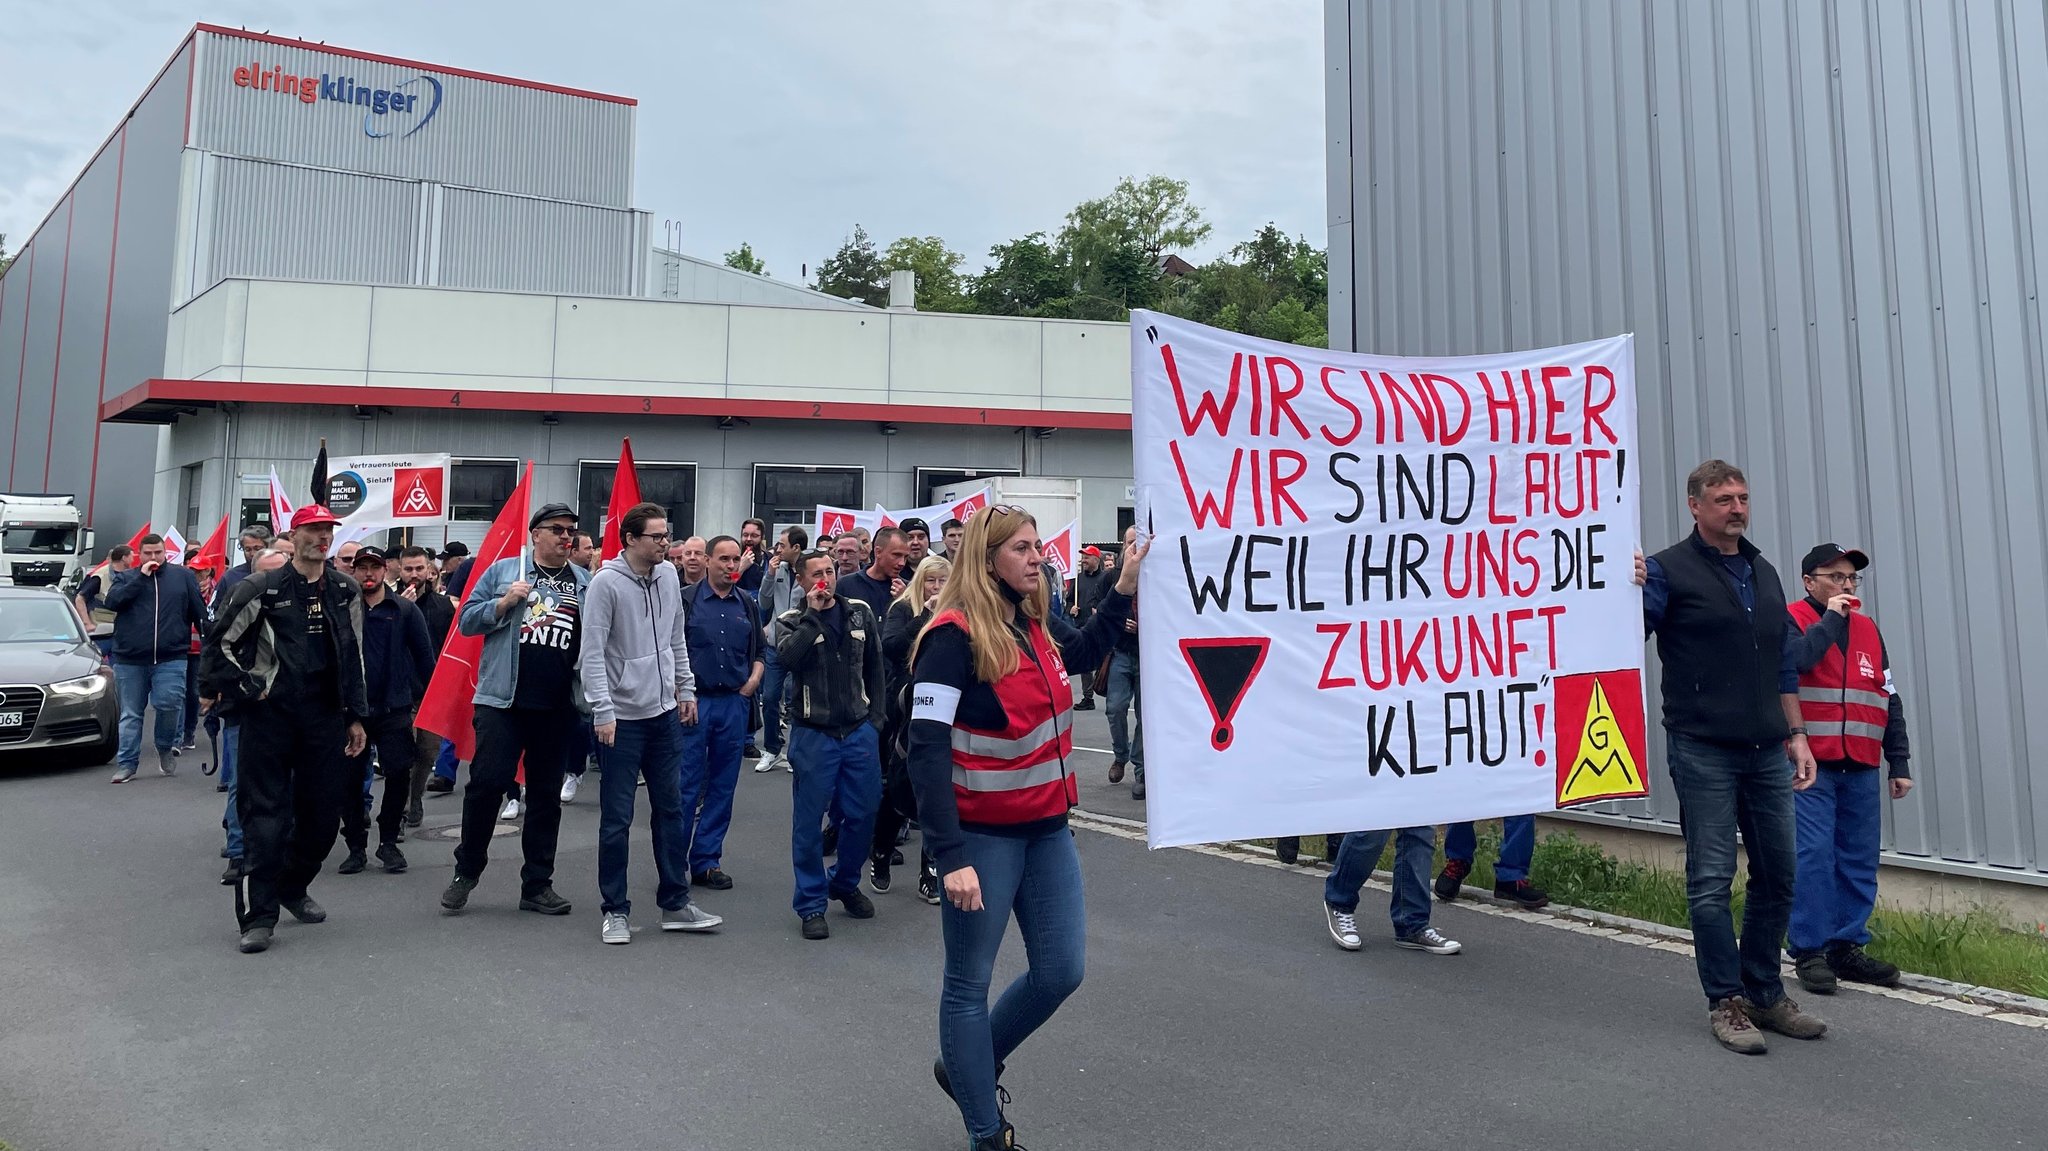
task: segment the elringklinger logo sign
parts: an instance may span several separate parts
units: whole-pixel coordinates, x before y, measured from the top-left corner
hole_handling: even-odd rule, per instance
[[[388,88],[373,88],[347,76],[299,76],[286,72],[282,66],[265,66],[258,62],[235,67],[232,79],[237,87],[295,97],[304,104],[332,102],[363,108],[363,131],[368,138],[409,137],[424,128],[437,114],[445,92],[440,80],[422,73]]]

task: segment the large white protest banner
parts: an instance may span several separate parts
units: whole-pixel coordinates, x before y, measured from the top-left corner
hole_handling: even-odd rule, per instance
[[[1643,618],[1631,567],[1640,537],[1632,340],[1627,336],[1551,349],[1475,357],[1408,359],[1335,352],[1270,342],[1143,311],[1132,313],[1133,427],[1139,527],[1152,539],[1138,605],[1152,846],[1431,824],[1524,813],[1644,793]]]
[[[968,496],[950,503],[917,508],[890,510],[877,503],[870,511],[817,504],[813,523],[820,535],[837,536],[862,527],[871,533],[885,526],[895,526],[911,518],[924,520],[932,537],[937,537],[947,519],[964,520],[975,511],[988,505],[992,488],[985,486]]]

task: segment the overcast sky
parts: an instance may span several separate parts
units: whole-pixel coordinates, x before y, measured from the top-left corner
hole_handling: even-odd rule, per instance
[[[639,100],[636,205],[651,212],[658,241],[666,220],[680,221],[684,251],[715,258],[745,239],[787,280],[831,253],[858,222],[883,244],[901,234],[939,234],[978,271],[989,246],[1040,228],[1053,232],[1074,203],[1107,192],[1122,175],[1165,174],[1185,179],[1217,229],[1210,252],[1246,237],[1266,220],[1325,244],[1321,0],[684,0],[668,3],[369,0],[300,0],[290,5],[249,0],[75,0],[0,4],[0,230],[18,250],[194,22],[202,20],[455,66],[625,95]]]

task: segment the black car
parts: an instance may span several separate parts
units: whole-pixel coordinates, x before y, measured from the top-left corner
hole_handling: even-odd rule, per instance
[[[83,765],[102,765],[113,758],[118,748],[118,699],[113,673],[87,634],[71,602],[55,589],[0,586],[0,758],[0,763],[57,759]]]

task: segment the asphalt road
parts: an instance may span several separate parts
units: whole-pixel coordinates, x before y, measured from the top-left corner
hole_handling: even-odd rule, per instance
[[[415,836],[408,875],[321,876],[313,890],[332,918],[318,927],[285,921],[269,954],[237,955],[230,891],[217,885],[219,796],[195,770],[111,788],[102,769],[21,774],[0,775],[0,1137],[19,1151],[245,1148],[959,1148],[958,1116],[930,1081],[940,957],[936,914],[902,881],[869,923],[832,911],[830,942],[803,942],[789,907],[788,775],[744,773],[727,866],[738,887],[699,898],[729,922],[713,937],[640,933],[630,948],[598,943],[594,793],[565,812],[557,884],[578,908],[559,920],[516,911],[516,840],[500,840],[468,914],[444,918],[435,899],[450,873],[450,844]],[[1029,1148],[1450,1147],[1990,1149],[2048,1143],[2048,1034],[1858,993],[1811,1004],[1835,1026],[1820,1043],[1777,1040],[1764,1058],[1735,1057],[1711,1043],[1689,958],[1450,907],[1436,921],[1467,950],[1447,959],[1392,948],[1382,892],[1365,893],[1366,949],[1344,954],[1327,940],[1315,878],[1081,831],[1090,907],[1089,979],[1056,1019],[1010,1062],[1011,1117]],[[643,835],[633,858],[636,916],[651,926],[653,874]],[[1102,782],[1094,756],[1084,804],[1127,816],[1140,808]],[[426,832],[454,823],[456,800],[430,800]],[[1106,747],[1099,713],[1082,717],[1081,743]],[[1004,970],[1021,960],[1013,934]]]

